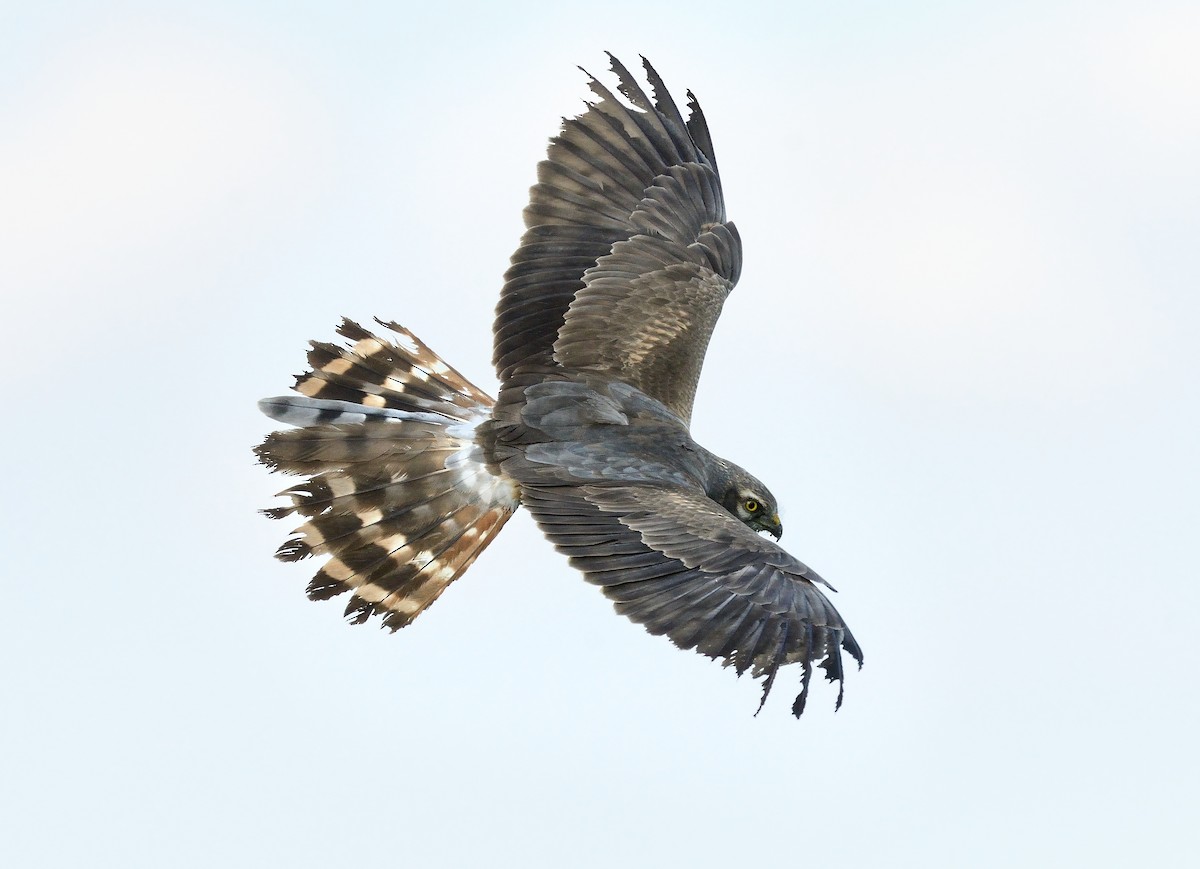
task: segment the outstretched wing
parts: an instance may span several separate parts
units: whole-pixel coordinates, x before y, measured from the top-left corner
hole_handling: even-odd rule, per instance
[[[780,666],[797,663],[802,667],[801,690],[791,709],[798,718],[803,711],[814,664],[819,664],[830,680],[839,682],[838,707],[842,701],[843,649],[862,666],[862,652],[836,609],[815,585],[825,581],[770,540],[756,534],[697,490],[636,482],[619,486],[523,486],[523,501],[549,539],[614,602],[616,609],[654,634],[666,634],[679,648],[692,649],[765,681],[762,700],[766,700]]]
[[[643,61],[654,99],[649,97],[625,67],[612,57],[612,67],[628,106],[593,78],[589,86],[599,98],[582,116],[564,121],[562,132],[552,140],[524,215],[528,229],[512,259],[496,314],[494,362],[502,382],[520,365],[556,362],[564,367],[609,372],[665,403],[683,419],[688,420],[704,354],[719,312],[741,269],[741,244],[733,224],[726,222],[723,196],[706,120],[690,91],[686,121],[650,63]]]

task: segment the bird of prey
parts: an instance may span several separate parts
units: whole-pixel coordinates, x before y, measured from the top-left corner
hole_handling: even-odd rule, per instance
[[[654,633],[764,681],[760,711],[782,665],[800,664],[800,689],[791,711],[802,714],[815,664],[843,691],[843,649],[862,665],[861,650],[838,612],[817,586],[829,584],[776,543],[782,532],[776,499],[759,479],[694,442],[689,432],[693,400],[710,335],[742,266],[741,240],[727,213],[706,117],[689,90],[686,120],[652,66],[642,58],[649,94],[625,66],[609,54],[621,98],[589,74],[594,99],[552,139],[523,215],[527,227],[508,269],[494,320],[494,361],[501,387],[494,402],[405,328],[378,320],[392,335],[377,335],[346,319],[337,330],[348,343],[311,342],[310,370],[297,378],[294,395],[260,401],[266,415],[296,428],[271,433],[255,452],[270,469],[306,478],[282,493],[291,503],[264,512],[275,518],[301,516],[302,524],[276,553],[284,561],[327,555],[307,590],[312,600],[350,593],[346,617],[357,624],[376,614],[392,630],[408,625],[466,570],[519,506],[525,507],[554,546],[627,617]]]

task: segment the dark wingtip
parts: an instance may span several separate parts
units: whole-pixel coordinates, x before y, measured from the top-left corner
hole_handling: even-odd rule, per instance
[[[841,647],[857,661],[859,671],[863,666],[864,656],[862,650],[848,628],[842,628]]]
[[[803,660],[803,666],[802,687],[792,706],[792,714],[798,719],[801,717],[805,709],[812,673],[812,664],[807,660]]]
[[[786,657],[786,653],[789,633],[789,624],[785,621],[782,625],[782,631],[777,643],[777,650],[771,660],[763,687],[763,691],[759,706],[754,714],[755,718],[763,708],[773,686],[779,669]]]

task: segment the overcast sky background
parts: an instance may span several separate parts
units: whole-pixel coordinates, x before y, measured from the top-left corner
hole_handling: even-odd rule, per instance
[[[410,866],[1187,866],[1199,848],[1197,649],[1200,440],[1200,9],[1190,2],[935,2],[612,2],[601,4],[230,3],[8,3],[0,7],[0,325],[6,486],[0,509],[5,601],[0,608],[0,864],[13,867]],[[342,624],[341,605],[304,599],[313,564],[281,565],[270,556],[290,528],[256,515],[286,483],[254,465],[250,449],[272,427],[253,402],[288,388],[310,338],[330,339],[339,316],[399,319],[490,392],[490,317],[544,142],[588,92],[576,64],[604,73],[607,48],[628,62],[649,55],[678,99],[693,88],[709,118],[731,214],[745,241],[745,270],[712,342],[695,412],[696,439],[762,477],[783,502],[786,547],[828,577],[867,657],[835,715],[831,686],[815,686],[802,722],[787,714],[799,675],[785,671],[757,719],[758,686],[625,621],[553,551],[523,514],[437,605],[401,635]]]

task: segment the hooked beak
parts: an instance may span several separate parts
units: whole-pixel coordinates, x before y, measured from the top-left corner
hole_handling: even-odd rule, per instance
[[[759,526],[760,530],[766,531],[778,542],[782,536],[782,525],[778,514],[774,514],[768,518],[760,521]]]

